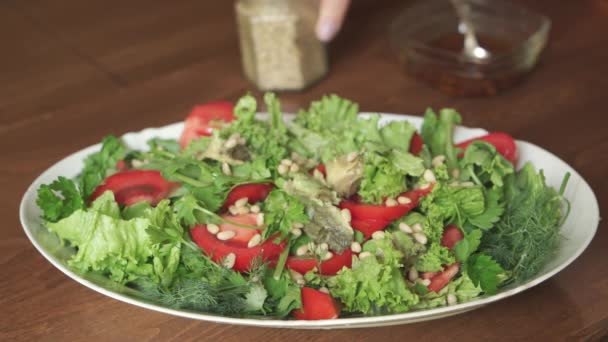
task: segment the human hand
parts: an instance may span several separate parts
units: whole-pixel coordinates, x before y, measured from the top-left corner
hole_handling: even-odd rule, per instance
[[[319,41],[328,42],[333,39],[340,29],[347,11],[350,4],[350,0],[320,0],[320,11],[316,26],[316,34]]]

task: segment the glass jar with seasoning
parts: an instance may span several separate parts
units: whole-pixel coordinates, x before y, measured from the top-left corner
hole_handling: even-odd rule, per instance
[[[240,0],[235,3],[239,33],[242,64],[245,76],[261,90],[300,90],[322,78],[328,72],[328,64],[325,45],[316,38],[315,31],[315,25],[318,14],[319,0]]]

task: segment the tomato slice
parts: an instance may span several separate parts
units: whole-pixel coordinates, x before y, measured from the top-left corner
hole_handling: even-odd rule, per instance
[[[343,267],[351,268],[352,264],[352,252],[350,249],[346,249],[340,254],[334,254],[332,258],[326,261],[320,262],[314,258],[306,257],[289,256],[286,263],[286,267],[302,274],[304,274],[316,267],[318,268],[320,274],[329,276],[337,274]]]
[[[355,196],[350,199],[342,201],[339,205],[341,209],[345,208],[350,210],[351,214],[353,220],[365,220],[388,221],[390,222],[403,216],[418,205],[419,199],[423,197],[432,191],[433,186],[432,185],[424,189],[419,189],[403,193],[399,197],[403,196],[409,198],[411,202],[407,204],[399,204],[393,207],[389,207],[385,205],[373,205],[361,203],[359,197]]]
[[[329,294],[308,287],[304,287],[301,289],[302,303],[302,308],[294,310],[293,313],[294,318],[301,320],[315,320],[334,319],[338,318],[339,311],[337,304]]]
[[[441,243],[441,245],[451,249],[453,248],[455,244],[464,238],[464,236],[461,230],[455,225],[451,224],[446,227],[445,227],[442,238]]]
[[[203,251],[207,255],[215,262],[219,264],[229,253],[234,253],[235,257],[235,263],[232,269],[236,271],[243,272],[249,270],[253,260],[258,257],[262,257],[262,261],[276,261],[279,256],[286,246],[284,241],[278,244],[273,243],[273,237],[260,245],[250,248],[239,242],[232,242],[233,239],[226,241],[222,241],[208,231],[206,225],[198,225],[189,230],[193,240]]]
[[[212,135],[213,130],[221,127],[221,122],[231,122],[236,118],[233,113],[234,109],[234,105],[230,102],[224,101],[219,102],[214,102],[202,105],[195,106],[185,120],[185,126],[180,139],[180,143],[182,147],[186,147],[190,141],[199,137]]]
[[[518,156],[518,152],[517,147],[515,141],[513,137],[505,133],[499,132],[494,132],[483,136],[467,140],[457,144],[455,146],[464,150],[465,150],[468,145],[475,141],[483,141],[491,144],[495,147],[497,151],[513,164],[517,163]],[[465,153],[461,153],[458,157],[462,157]]]
[[[367,220],[352,219],[351,223],[351,227],[363,233],[365,238],[369,239],[374,232],[378,231],[383,229],[390,224],[390,221],[380,220],[367,219]]]
[[[248,203],[254,203],[264,201],[270,192],[274,188],[273,184],[269,183],[255,183],[251,184],[242,184],[235,187],[231,190],[227,197],[226,201],[223,206],[223,209],[226,209],[232,205],[238,200],[242,198],[248,198]]]
[[[235,236],[229,240],[225,241],[226,244],[232,245],[236,245],[240,247],[246,247],[253,236],[262,232],[262,229],[257,229],[244,228],[233,225],[229,223],[225,222],[220,224],[219,227],[220,232],[225,231],[233,231],[235,234]],[[234,216],[226,215],[222,215],[223,218],[235,223],[240,224],[252,226],[256,226],[257,222],[257,214],[249,213],[251,214],[246,214]]]
[[[428,287],[429,291],[434,292],[438,292],[449,283],[449,282],[459,271],[460,267],[460,263],[455,263],[448,266],[440,273],[431,278],[431,282]]]
[[[106,178],[103,183],[96,188],[89,200],[92,201],[108,190],[113,191],[116,202],[122,205],[131,205],[143,201],[148,201],[151,205],[155,205],[161,200],[165,198],[173,189],[179,185],[178,183],[169,182],[162,177],[160,172],[155,170],[132,170],[117,173]]]
[[[424,143],[420,135],[416,132],[413,136],[410,142],[410,145],[409,152],[414,155],[419,155],[423,148]]]

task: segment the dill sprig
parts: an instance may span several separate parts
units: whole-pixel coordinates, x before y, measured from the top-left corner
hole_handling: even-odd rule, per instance
[[[569,203],[562,197],[569,175],[566,175],[559,192],[545,184],[545,179],[542,171],[537,174],[531,165],[526,165],[522,170],[506,179],[506,206],[504,214],[495,227],[484,235],[482,243],[482,251],[491,256],[501,264],[504,269],[509,271],[510,281],[519,282],[528,279],[539,272],[544,266],[555,254],[560,242],[560,236],[559,229],[569,211]],[[562,205],[566,201],[566,211],[562,214]]]

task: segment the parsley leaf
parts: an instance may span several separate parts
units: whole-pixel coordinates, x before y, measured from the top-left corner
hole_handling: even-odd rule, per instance
[[[477,254],[470,257],[467,264],[467,271],[470,278],[476,286],[480,286],[483,291],[488,294],[492,294],[496,293],[497,287],[500,282],[500,278],[499,275],[504,272],[501,266],[490,256],[483,254]]]
[[[280,234],[280,239],[285,239],[289,234],[295,223],[305,224],[309,222],[309,218],[306,212],[306,208],[300,199],[294,196],[289,195],[285,191],[278,189],[273,189],[264,202],[264,219],[266,227],[262,235],[264,240],[276,234]]]
[[[470,232],[465,234],[464,238],[456,243],[453,248],[455,256],[458,261],[465,262],[469,257],[472,254],[478,249],[483,232],[479,229],[475,229]]]
[[[101,150],[88,156],[84,161],[84,167],[82,171],[76,178],[83,199],[88,199],[98,185],[107,177],[116,172],[116,163],[125,157],[126,153],[126,148],[122,141],[114,136],[110,135],[105,137],[102,141],[102,145]]]
[[[39,189],[36,202],[43,212],[43,218],[50,222],[56,222],[70,215],[77,210],[85,207],[84,202],[73,181],[61,176],[50,184],[41,185]]]

